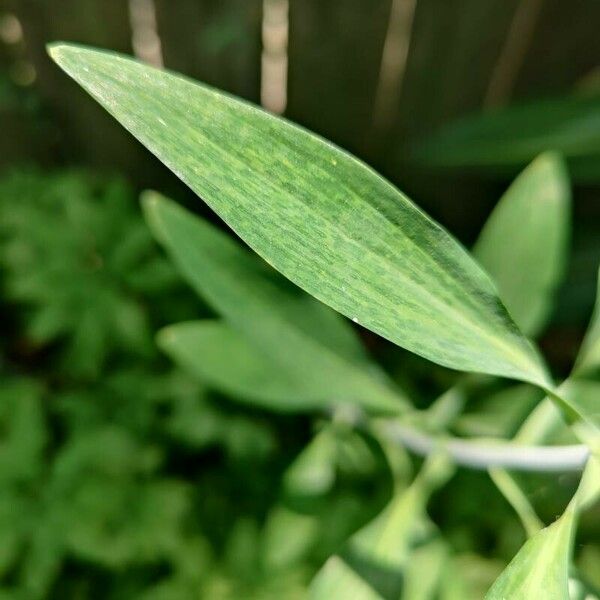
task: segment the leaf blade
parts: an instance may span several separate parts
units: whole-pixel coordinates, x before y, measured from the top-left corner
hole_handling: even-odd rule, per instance
[[[569,233],[571,193],[566,168],[561,158],[553,153],[545,153],[532,162],[516,179],[502,197],[486,222],[473,249],[474,255],[496,282],[501,298],[518,326],[528,335],[538,334],[548,318],[552,305],[553,296],[564,274]]]
[[[87,90],[214,209],[259,254],[298,285],[333,308],[401,346],[445,366],[526,380],[542,386],[552,386],[538,354],[511,322],[490,281],[459,244],[381,177],[351,156],[306,131],[237,100],[168,73],[156,71],[125,58],[62,44],[50,50],[55,61]]]

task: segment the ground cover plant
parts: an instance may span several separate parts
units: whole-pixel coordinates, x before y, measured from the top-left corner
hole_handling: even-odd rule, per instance
[[[547,324],[568,257],[571,203],[568,171],[559,154],[542,153],[521,173],[499,202],[470,253],[398,191],[359,161],[312,134],[216,91],[115,55],[67,45],[51,49],[54,59],[209,204],[264,261],[220,229],[154,191],[143,194],[144,227],[121,183],[100,191],[80,176],[21,175],[6,182],[3,197],[32,197],[3,223],[6,300],[21,316],[24,335],[40,365],[34,378],[15,375],[29,350],[9,345],[6,427],[10,432],[7,459],[3,526],[10,543],[3,558],[7,596],[91,595],[95,585],[104,585],[99,597],[216,598],[222,597],[409,598],[594,598],[599,551],[593,513],[600,486],[598,462],[600,315],[596,309],[570,377],[558,385],[533,341]],[[425,360],[400,353],[401,378],[372,358],[356,332],[370,330]],[[427,369],[429,386],[418,386],[410,369]],[[176,272],[200,295],[201,303],[185,290]],[[151,242],[150,231],[167,252],[169,263]],[[68,221],[75,224],[73,239],[62,234]],[[157,345],[175,366],[158,353],[151,336],[158,328]],[[39,261],[46,248],[54,248],[57,256]],[[54,454],[49,464],[42,456],[49,447]]]

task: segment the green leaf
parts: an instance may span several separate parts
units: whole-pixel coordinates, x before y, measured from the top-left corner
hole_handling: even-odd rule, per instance
[[[539,157],[517,178],[504,195],[488,219],[473,250],[475,256],[497,284],[501,299],[518,326],[528,335],[537,335],[546,322],[552,307],[553,297],[564,273],[568,247],[571,197],[567,171],[560,157],[550,152]]]
[[[223,322],[206,320],[176,324],[162,329],[157,336],[158,345],[180,366],[211,387],[242,401],[246,401],[272,410],[285,411],[321,408],[322,402],[314,400],[306,389],[301,379],[283,369],[276,367],[271,360],[239,333]]]
[[[441,539],[436,538],[415,550],[412,554],[406,570],[404,587],[402,594],[402,600],[433,600],[439,598],[437,594],[445,566],[448,560],[449,550],[446,544]]]
[[[331,307],[399,345],[444,366],[526,380],[544,387],[552,387],[538,353],[516,328],[499,299],[491,280],[449,234],[424,214],[410,200],[360,161],[307,131],[252,106],[168,72],[160,71],[120,56],[69,45],[54,45],[49,49],[54,60],[195,191],[261,256],[295,283]]]
[[[527,600],[542,596],[548,600],[568,600],[568,572],[571,550],[575,510],[570,509],[558,520],[528,540],[507,568],[496,581],[486,596],[486,600]]]
[[[596,430],[600,430],[600,381],[596,380],[591,380],[574,377],[568,379],[561,385],[560,389],[561,397],[565,398],[569,405],[575,409],[577,413],[583,416],[586,422],[596,427]]]
[[[354,600],[384,600],[383,596],[379,594],[366,582],[342,559],[339,556],[335,555],[329,558],[313,582],[310,591],[309,599],[314,600],[337,600],[335,599],[344,600],[350,598]]]
[[[317,518],[311,515],[304,515],[281,506],[277,506],[270,512],[265,527],[263,538],[262,558],[267,572],[271,573],[275,571],[287,568],[302,561],[317,541],[319,532],[319,522]]]
[[[486,600],[527,600],[542,596],[548,600],[569,600],[568,575],[576,520],[580,510],[585,509],[597,498],[600,486],[600,462],[592,456],[585,470],[579,487],[572,501],[559,519],[529,539],[493,585],[486,596]]]
[[[577,377],[595,375],[600,372],[600,269],[598,275],[598,282],[595,308],[586,334],[579,351],[575,365],[572,373]]]
[[[467,116],[445,127],[433,135],[416,149],[414,158],[428,165],[438,167],[466,167],[498,172],[514,171],[528,163],[541,153],[550,150],[558,151],[567,158],[574,177],[584,181],[597,181],[600,158],[600,98],[596,95],[576,95],[524,104]]]
[[[431,493],[446,481],[454,471],[443,455],[434,455],[429,459],[416,479],[407,489],[398,491],[381,514],[352,536],[347,545],[340,554],[330,558],[312,582],[310,590],[312,599],[343,600],[349,597],[359,600],[374,598],[400,597],[403,590],[403,571],[410,557],[413,546],[431,535],[432,526],[426,517],[425,507]],[[347,591],[356,588],[355,595],[349,596]]]
[[[237,352],[253,352],[249,344],[264,354],[263,367],[278,373],[277,378],[294,381],[298,389],[294,394],[296,401],[304,397],[307,408],[354,402],[372,410],[400,411],[408,404],[379,368],[371,362],[351,328],[333,311],[292,286],[281,276],[218,229],[157,194],[151,193],[144,197],[144,206],[147,219],[157,238],[167,249],[185,278],[246,340],[246,349]],[[228,357],[218,355],[214,347],[213,366],[220,356],[225,362],[219,370],[232,369]]]
[[[302,451],[284,473],[283,484],[287,493],[293,496],[316,496],[325,494],[331,490],[335,481],[336,473],[337,443],[333,430],[329,427],[324,427],[310,442]]]

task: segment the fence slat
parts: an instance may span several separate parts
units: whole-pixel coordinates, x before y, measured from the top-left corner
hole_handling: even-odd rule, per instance
[[[261,36],[261,0],[164,0],[155,0],[158,30],[162,45],[164,62],[166,67],[186,74],[204,82],[256,102],[259,101]]]
[[[600,62],[600,37],[597,32],[600,21],[600,3],[596,0],[544,0],[539,18],[526,56],[515,85],[514,97],[519,98],[563,93],[594,69],[598,69]]]
[[[131,174],[140,175],[148,163],[148,153],[122,131],[118,124],[61,72],[49,59],[46,52],[46,43],[58,40],[77,42],[130,53],[131,41],[127,3],[120,0],[22,0],[14,5],[22,24],[28,57],[34,64],[37,75],[36,85],[41,94],[55,111],[59,119],[60,129],[57,133],[56,148],[75,162],[83,160],[88,164],[103,167],[123,169]]]
[[[492,71],[501,51],[518,0],[447,0],[443,3],[436,0],[419,0],[416,7],[405,80],[400,99],[399,119],[392,132],[396,138],[403,139],[430,131],[443,122],[480,107],[488,86]]]

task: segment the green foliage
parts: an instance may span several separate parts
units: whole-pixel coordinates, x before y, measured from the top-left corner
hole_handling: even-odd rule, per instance
[[[567,259],[570,195],[565,167],[556,153],[539,156],[509,188],[482,231],[472,257],[458,242],[364,164],[307,132],[213,90],[112,55],[62,45],[52,50],[54,57],[140,139],[192,186],[276,271],[217,228],[154,192],[142,196],[147,229],[125,185],[76,173],[48,176],[17,174],[0,184],[0,261],[4,268],[3,301],[12,318],[2,345],[0,407],[0,572],[3,594],[20,598],[279,598],[452,599],[596,596],[591,578],[600,555],[589,518],[600,493],[597,394],[597,310],[570,379],[556,386],[529,335],[537,335],[548,325]],[[496,468],[491,477],[454,468],[487,451],[529,459],[526,443],[583,443],[573,449],[591,453],[583,477],[527,477]],[[332,308],[435,364],[398,352],[403,387],[365,349],[356,329]],[[590,550],[572,554],[579,519]],[[423,461],[407,454],[401,443],[428,457]],[[455,432],[481,439],[447,441]],[[202,299],[196,299],[180,284],[180,275]],[[164,259],[150,235],[163,246],[172,262]],[[291,285],[280,272],[318,299]],[[318,413],[314,425],[303,413]],[[437,365],[470,373],[461,376]]]
[[[564,273],[570,223],[570,187],[566,169],[559,156],[547,154],[539,157],[518,177],[504,195],[488,219],[473,250],[480,263],[492,276],[497,285],[502,299],[518,326],[529,335],[537,335],[546,323],[552,307],[551,301]]]
[[[273,504],[285,466],[292,463],[303,442],[287,421],[277,427],[259,414],[230,410],[203,383],[168,365],[154,349],[151,331],[175,319],[208,316],[204,307],[182,285],[176,273],[154,244],[130,189],[123,182],[78,172],[48,173],[24,169],[0,179],[0,250],[4,315],[0,367],[0,592],[9,598],[131,597],[150,598],[298,598],[318,564],[321,515],[303,516]],[[327,541],[328,548],[340,541],[359,516],[360,503],[351,483],[336,494],[350,503],[337,509],[344,526]],[[143,336],[128,336],[130,324],[114,318],[113,311],[122,304],[133,307],[133,325],[143,323]],[[90,324],[104,332],[101,341],[91,346],[79,346],[80,332]],[[57,323],[40,338],[33,324],[52,311]],[[97,254],[95,267],[87,261],[90,246]],[[288,531],[298,546],[285,548]],[[96,296],[89,312],[90,293]]]
[[[136,200],[133,192],[120,180],[103,181],[75,173],[63,173],[45,178],[34,171],[16,172],[4,179],[0,188],[0,237],[2,265],[5,271],[5,300],[23,305],[26,317],[24,332],[33,352],[59,340],[63,342],[62,365],[72,374],[76,372],[82,376],[97,376],[110,351],[123,350],[145,356],[152,353],[149,309],[141,300],[142,296],[170,287],[175,280],[173,268],[155,251],[151,236],[132,208]]]
[[[193,217],[179,206],[156,194],[149,194],[143,199],[146,217],[158,240],[165,246],[184,275],[194,287],[245,339],[247,346],[243,352],[254,352],[253,345],[269,359],[271,371],[274,366],[281,372],[276,376],[288,381],[287,386],[296,388],[289,399],[279,393],[280,405],[306,399],[308,408],[338,404],[351,401],[360,402],[372,408],[390,411],[403,409],[403,398],[393,391],[382,373],[370,362],[352,329],[335,313],[305,294],[290,286],[286,281],[216,228],[201,220]]]

